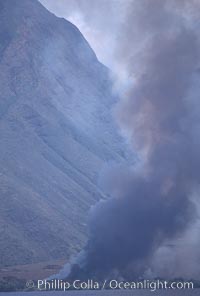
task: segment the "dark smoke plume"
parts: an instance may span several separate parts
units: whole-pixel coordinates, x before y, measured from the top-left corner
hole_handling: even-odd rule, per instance
[[[139,162],[135,168],[120,172],[115,182],[113,177],[109,185],[111,198],[100,202],[91,210],[90,223],[90,235],[88,243],[84,251],[84,259],[81,264],[78,272],[90,277],[106,278],[116,273],[125,278],[142,276],[147,268],[154,253],[167,239],[175,238],[187,228],[196,216],[191,197],[194,191],[198,189],[200,178],[200,138],[199,134],[200,126],[199,80],[200,76],[198,67],[200,51],[198,32],[198,17],[199,6],[198,1],[162,0],[136,0],[130,2],[127,18],[118,36],[118,46],[115,57],[120,67],[126,70],[132,82],[132,86],[117,108],[116,112],[120,125],[130,136],[134,151],[138,153]],[[112,173],[117,176],[117,171]]]

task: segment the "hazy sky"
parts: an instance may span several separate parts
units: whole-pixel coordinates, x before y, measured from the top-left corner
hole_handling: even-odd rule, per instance
[[[102,62],[111,67],[113,66],[113,55],[119,32],[120,28],[124,21],[128,5],[131,0],[61,0],[55,1],[53,0],[40,0],[41,3],[58,16],[63,17],[75,24],[80,30],[88,41],[94,50],[101,62]]]

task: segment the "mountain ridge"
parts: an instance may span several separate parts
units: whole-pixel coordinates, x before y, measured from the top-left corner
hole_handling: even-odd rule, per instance
[[[128,162],[127,150],[122,138],[116,133],[116,127],[111,114],[112,107],[118,99],[113,96],[111,83],[108,69],[98,61],[95,54],[78,29],[68,21],[58,18],[48,11],[36,0],[31,0],[16,2],[9,0],[1,1],[0,6],[0,125],[0,200],[1,204],[0,227],[0,266],[5,266],[50,260],[54,259],[67,258],[79,250],[85,243],[87,235],[87,217],[90,206],[103,197],[101,190],[98,185],[98,176],[105,163],[109,161],[119,163]]]

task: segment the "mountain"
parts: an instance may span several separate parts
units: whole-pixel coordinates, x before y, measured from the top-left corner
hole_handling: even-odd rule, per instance
[[[87,234],[86,222],[88,210],[98,199],[102,198],[102,194],[98,186],[98,175],[104,164],[109,161],[120,163],[127,161],[126,148],[121,138],[116,131],[116,127],[111,114],[111,110],[117,99],[112,93],[108,69],[98,61],[95,54],[78,29],[71,23],[50,13],[36,0],[0,0],[0,205],[0,266],[5,266],[50,260],[60,258],[67,258],[82,247],[86,240]]]

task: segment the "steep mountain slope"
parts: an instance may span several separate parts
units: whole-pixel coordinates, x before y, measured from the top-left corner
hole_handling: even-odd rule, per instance
[[[0,0],[0,205],[0,262],[1,266],[27,263],[65,257],[71,254],[85,242],[86,234],[85,223],[89,206],[102,196],[97,184],[98,174],[104,163],[109,160],[120,162],[125,161],[124,147],[114,125],[111,113],[111,109],[116,100],[111,93],[111,84],[109,80],[108,71],[98,60],[87,42],[75,26],[63,19],[58,18],[49,12],[36,0]]]

